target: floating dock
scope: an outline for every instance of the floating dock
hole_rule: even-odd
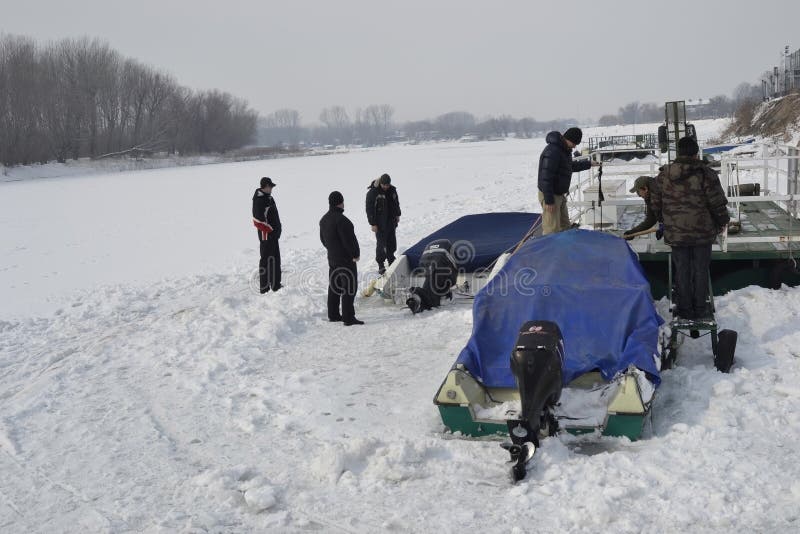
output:
[[[760,145],[756,151],[753,144],[747,144],[747,153],[737,153],[735,149],[724,154],[714,163],[729,201],[728,207],[732,222],[727,235],[722,235],[712,249],[711,277],[715,295],[753,285],[769,288],[779,288],[782,284],[800,286],[800,220],[798,210],[800,203],[800,149],[784,145]],[[572,188],[570,207],[576,210],[572,215],[573,220],[600,230],[621,233],[643,220],[645,212],[644,201],[628,192],[635,178],[641,175],[656,176],[663,162],[655,150],[643,155],[640,148],[635,149],[636,159],[623,156],[626,150],[614,149],[613,159],[601,148],[591,153],[591,157],[603,163],[602,185],[597,167],[585,172]],[[655,299],[665,296],[668,285],[668,263],[672,249],[652,233],[632,239],[630,245],[637,253],[649,280]],[[600,202],[601,184],[604,200]]]

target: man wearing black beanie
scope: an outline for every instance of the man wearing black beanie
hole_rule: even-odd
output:
[[[260,187],[256,189],[252,198],[252,211],[253,223],[256,228],[260,246],[259,279],[260,293],[264,294],[271,290],[276,292],[282,287],[281,280],[281,260],[279,242],[282,230],[282,226],[275,201],[272,195],[272,190],[276,185],[270,177],[262,177],[260,181]]]
[[[594,163],[588,160],[573,163],[572,156],[572,150],[582,141],[582,131],[576,127],[571,127],[565,131],[563,135],[556,131],[549,132],[546,137],[547,145],[540,155],[538,175],[538,198],[543,210],[542,219],[543,235],[554,233],[567,229],[571,227],[566,201],[566,196],[569,191],[572,173],[589,169]]]
[[[357,263],[360,257],[360,250],[352,222],[344,214],[344,197],[339,191],[332,191],[328,197],[329,205],[329,210],[320,221],[320,239],[327,252],[329,268],[329,282],[327,304],[328,319],[332,322],[342,322],[347,326],[365,324],[355,317],[354,303],[357,287]]]
[[[383,275],[386,269],[384,262],[388,260],[389,266],[395,261],[395,252],[397,248],[396,229],[400,219],[401,212],[397,190],[391,183],[391,177],[387,174],[383,174],[369,184],[366,199],[366,214],[372,230],[376,235],[376,260],[379,274]]]
[[[712,320],[710,305],[708,279],[712,244],[730,220],[727,208],[727,201],[717,173],[698,157],[699,148],[697,143],[692,137],[683,137],[677,141],[677,156],[673,162],[663,167],[655,180],[658,185],[651,192],[651,204],[655,217],[664,224],[664,240],[672,249],[672,259],[675,270],[676,301],[673,312],[675,320]]]

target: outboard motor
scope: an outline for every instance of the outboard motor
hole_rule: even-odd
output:
[[[562,369],[564,361],[564,344],[562,334],[557,324],[549,321],[528,321],[521,327],[511,359],[511,369],[516,379],[520,395],[521,405],[521,419],[507,421],[511,442],[502,445],[511,454],[511,462],[516,462],[512,469],[512,476],[515,482],[525,477],[527,461],[531,459],[539,445],[539,435],[556,435],[557,423],[552,411],[553,406],[559,401],[562,389]]]
[[[410,295],[406,303],[414,314],[439,306],[443,296],[452,299],[451,289],[457,280],[457,265],[451,251],[452,245],[449,240],[443,239],[433,241],[427,245],[421,257],[416,273],[424,275],[424,281],[421,287],[413,287],[409,289]]]

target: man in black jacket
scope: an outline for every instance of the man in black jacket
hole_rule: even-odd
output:
[[[651,201],[651,192],[656,185],[655,178],[647,176],[639,176],[635,181],[633,186],[630,190],[631,193],[635,193],[644,200],[646,209],[645,219],[640,223],[624,233],[622,237],[629,241],[634,238],[633,234],[648,230],[658,223],[657,218],[652,208]],[[660,238],[658,231],[655,235]]]
[[[356,264],[360,256],[360,250],[352,222],[343,214],[344,208],[344,202],[343,195],[336,190],[329,194],[329,210],[320,221],[320,239],[327,252],[329,267],[329,283],[327,303],[328,318],[332,322],[342,321],[345,326],[365,324],[355,317],[354,303],[357,287],[357,268]]]
[[[282,228],[276,204],[271,194],[273,188],[276,184],[268,177],[262,177],[260,183],[260,188],[255,190],[252,200],[252,209],[253,223],[256,228],[260,246],[260,260],[259,264],[260,286],[260,293],[264,294],[270,290],[276,291],[281,288],[281,265],[280,252],[278,240],[281,234]]]
[[[366,211],[368,220],[372,230],[376,235],[376,260],[379,270],[379,274],[383,274],[385,270],[384,261],[388,260],[390,266],[396,258],[394,254],[397,248],[396,235],[396,228],[399,222],[401,212],[396,188],[391,185],[391,179],[388,174],[384,174],[371,183],[366,196]]]
[[[566,130],[562,136],[558,131],[549,132],[546,137],[547,144],[540,156],[538,175],[538,198],[543,209],[542,218],[543,235],[554,233],[565,230],[571,227],[566,201],[566,196],[569,191],[572,173],[589,169],[594,163],[588,160],[573,163],[572,156],[572,150],[581,142],[582,132],[579,128],[573,127]]]

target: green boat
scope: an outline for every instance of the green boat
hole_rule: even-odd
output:
[[[507,444],[515,464],[514,479],[524,478],[525,466],[542,439],[559,431],[626,437],[636,441],[646,428],[660,377],[659,338],[663,321],[656,312],[646,277],[626,241],[607,233],[575,229],[529,240],[517,249],[474,298],[472,335],[445,377],[433,400],[448,431],[471,437],[509,434],[513,443]]]

